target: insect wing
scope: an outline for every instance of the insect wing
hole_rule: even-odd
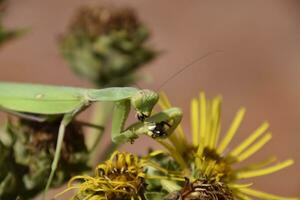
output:
[[[81,107],[87,100],[85,96],[87,89],[80,88],[66,87],[60,87],[44,85],[26,84],[12,83],[0,82],[0,107],[11,110],[20,112],[24,112],[42,114],[60,114],[72,112],[76,109]]]

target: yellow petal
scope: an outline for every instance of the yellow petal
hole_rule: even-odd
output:
[[[197,156],[200,157],[202,156],[202,153],[205,146],[206,134],[207,130],[206,129],[207,123],[206,125],[207,119],[207,104],[205,94],[204,92],[201,92],[199,96],[200,112],[200,130],[198,139],[200,140],[199,143],[197,151]],[[201,160],[202,159],[197,159],[198,165],[200,164]]]
[[[277,160],[276,157],[272,156],[273,157],[270,157],[260,162],[247,165],[247,166],[237,169],[234,171],[240,172],[245,171],[249,171],[259,169],[267,166],[268,165],[269,165]]]
[[[239,192],[240,193],[234,193],[234,196],[238,197],[237,198],[237,199],[242,200],[251,200],[253,199],[248,196],[244,194]]]
[[[237,161],[240,162],[245,160],[262,148],[272,137],[271,133],[268,133],[263,137],[256,143],[250,147],[237,157]]]
[[[265,123],[264,123],[252,133],[251,133],[249,137],[243,141],[240,145],[233,150],[232,151],[230,154],[235,157],[237,156],[243,151],[259,137],[268,129],[269,125],[266,121]]]
[[[194,146],[198,146],[199,138],[198,139],[199,133],[199,105],[197,99],[192,99],[190,113],[191,113],[192,129],[192,136],[193,144]]]
[[[205,138],[206,130],[206,122],[207,124],[206,119],[207,115],[206,100],[205,93],[203,92],[201,92],[199,97],[200,107],[200,131],[199,135],[200,135],[199,139]],[[201,142],[202,141],[198,142],[201,143]]]
[[[212,114],[211,123],[212,123],[211,127],[211,131],[210,135],[211,135],[209,143],[209,147],[212,148],[214,148],[216,145],[217,141],[219,137],[220,130],[220,126],[221,108],[221,97],[216,97],[218,98],[214,98],[212,105]]]
[[[288,197],[283,197],[271,194],[270,194],[263,192],[248,188],[241,188],[240,191],[247,195],[248,195],[262,199],[269,200],[298,200],[298,198]]]
[[[171,106],[171,105],[165,93],[164,92],[160,92],[159,97],[160,95],[159,101],[159,103],[158,101],[160,107],[164,110],[172,107]]]
[[[253,183],[249,183],[247,184],[227,184],[229,188],[230,187],[231,189],[242,188],[249,187],[253,185]]]
[[[244,109],[246,108],[241,108],[237,113],[229,129],[225,135],[224,139],[222,141],[219,146],[218,151],[220,154],[224,152],[224,151],[227,147],[234,136],[237,130],[238,129],[243,118],[246,110]]]
[[[294,162],[294,161],[290,159],[283,162],[277,164],[273,166],[262,169],[254,170],[250,171],[240,172],[236,174],[237,178],[238,179],[242,179],[254,177],[266,175],[273,173],[274,173],[292,165]]]

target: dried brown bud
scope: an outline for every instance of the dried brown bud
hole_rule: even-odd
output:
[[[37,122],[29,120],[21,119],[20,122],[20,128],[22,129],[22,133],[24,133],[30,136],[30,140],[29,141],[28,146],[32,151],[32,153],[36,153],[41,150],[46,149],[54,150],[56,148],[56,144],[58,135],[58,131],[61,120],[60,119],[49,122],[48,121],[44,122]],[[75,122],[71,122],[67,127],[65,131],[64,139],[61,154],[63,160],[68,161],[70,156],[74,153],[80,151],[87,151],[84,142],[84,137],[82,127],[81,125]]]
[[[100,35],[105,34],[111,31],[116,30],[125,30],[129,32],[134,31],[138,27],[139,23],[138,19],[133,9],[129,8],[117,8],[106,6],[107,7],[101,6],[93,7],[85,6],[80,8],[73,21],[71,25],[71,30],[76,32],[77,31],[87,35],[92,38],[94,38]]]
[[[181,191],[176,191],[169,194],[165,197],[165,200],[233,200],[233,196],[231,191],[223,184],[219,182],[212,182],[204,180],[199,179],[191,183],[187,180],[185,186],[183,187]]]

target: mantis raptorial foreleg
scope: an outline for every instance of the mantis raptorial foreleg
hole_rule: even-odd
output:
[[[130,101],[128,100],[122,100],[124,101],[117,102],[115,105],[115,107],[113,112],[112,125],[112,141],[117,144],[126,142],[129,140],[134,140],[136,135],[134,134],[125,134],[124,132],[124,128],[126,120],[130,111]]]
[[[117,124],[113,124],[114,131],[113,134],[113,141],[117,143],[125,142],[129,141],[131,142],[135,139],[144,134],[151,136],[153,138],[165,138],[172,134],[172,133],[176,128],[180,122],[182,118],[182,111],[178,108],[171,108],[155,114],[148,118],[143,122],[136,123],[124,130],[122,130],[124,126],[124,121],[122,121],[123,127],[118,126],[122,118],[118,115],[114,117]],[[121,110],[116,110],[114,114],[122,112],[124,117],[126,113],[128,115],[129,110],[123,109],[119,109]],[[122,106],[126,107],[124,102]]]
[[[160,112],[153,115],[145,121],[147,126],[148,126],[148,135],[152,137],[153,138],[161,138],[159,139],[165,138],[172,134],[177,127],[181,121],[183,114],[181,110],[181,109],[174,107]]]
[[[147,135],[155,139],[162,139],[171,135],[176,128],[179,124],[182,118],[182,111],[178,108],[172,108],[153,115],[149,118],[142,122],[136,123],[124,130],[124,125],[125,121],[121,120],[128,117],[129,109],[126,102],[123,103],[116,105],[113,118],[112,139],[114,143],[111,143],[107,149],[105,155],[101,159],[106,159],[108,154],[109,156],[116,148],[120,144],[127,142],[132,142],[141,135]],[[123,124],[123,127],[118,125]]]

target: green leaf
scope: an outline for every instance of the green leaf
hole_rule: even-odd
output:
[[[145,195],[146,200],[164,200],[165,193],[164,195],[164,193],[154,192],[147,192],[143,195]]]

